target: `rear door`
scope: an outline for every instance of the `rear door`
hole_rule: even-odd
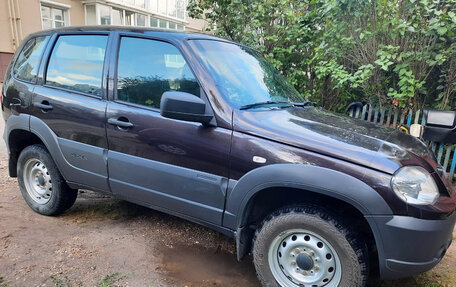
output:
[[[3,103],[5,107],[10,108],[12,113],[29,113],[34,90],[37,79],[38,72],[41,59],[47,44],[51,36],[45,35],[31,38],[22,46],[21,50],[16,58],[13,66],[9,68],[4,82],[5,98]]]
[[[56,136],[61,150],[67,162],[73,167],[72,171],[65,174],[66,180],[78,183],[97,190],[108,191],[106,159],[104,155],[107,151],[107,143],[105,129],[105,118],[106,104],[103,80],[106,69],[104,65],[109,38],[109,33],[88,34],[66,34],[54,35],[43,59],[41,81],[34,91],[31,114],[45,123]]]
[[[113,193],[132,201],[160,209],[212,223],[221,224],[227,186],[231,130],[215,127],[206,127],[199,123],[187,122],[165,118],[160,115],[160,100],[163,93],[169,90],[183,91],[204,98],[204,94],[190,67],[177,47],[171,43],[155,39],[133,37],[127,35],[119,37],[117,63],[111,66],[116,69],[109,74],[117,74],[117,78],[114,82],[114,101],[108,103],[107,114],[108,125],[107,132],[109,147],[108,160],[110,185]]]

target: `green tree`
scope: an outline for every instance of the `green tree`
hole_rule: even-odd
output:
[[[326,108],[337,110],[342,110],[350,101],[365,100],[382,104],[388,104],[397,99],[401,106],[417,108],[430,107],[444,109],[456,108],[456,0],[313,0],[309,1],[281,0],[250,1],[246,0],[219,1],[215,0],[191,0],[189,6],[190,16],[204,18],[211,24],[210,28],[217,35],[254,47],[278,68],[299,91]]]

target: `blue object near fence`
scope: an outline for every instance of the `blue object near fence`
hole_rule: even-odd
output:
[[[420,110],[414,111],[410,109],[408,110],[402,110],[395,108],[388,108],[390,109],[376,107],[371,105],[365,105],[362,109],[358,108],[350,111],[349,116],[358,118],[372,122],[392,128],[396,128],[403,124],[410,125],[415,123],[424,124],[424,113]],[[456,177],[455,173],[456,169],[456,144],[450,144],[431,142],[427,142],[428,146],[434,153],[438,161],[446,172],[451,182],[456,183]]]

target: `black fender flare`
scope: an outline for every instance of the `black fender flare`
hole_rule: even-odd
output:
[[[325,195],[344,201],[359,210],[364,216],[373,215],[392,215],[393,213],[391,209],[382,197],[371,187],[357,178],[344,173],[327,168],[317,166],[300,164],[275,164],[255,169],[244,175],[235,185],[228,196],[226,204],[226,210],[223,223],[225,227],[236,230],[236,239],[238,255],[238,260],[246,254],[244,238],[245,234],[244,221],[246,218],[250,201],[260,192],[265,189],[275,187],[287,188],[286,187],[308,191]]]
[[[10,136],[11,132],[17,130],[21,130],[25,131],[30,132],[30,115],[22,114],[11,114],[8,118],[5,124],[3,134],[3,138],[5,142],[7,148],[8,154],[8,158],[9,164],[8,162],[9,176],[16,176],[16,170],[17,158],[11,157]]]
[[[5,124],[3,137],[5,141],[7,147],[9,152],[9,139],[10,133],[14,130],[23,130],[31,132],[30,131],[30,115],[22,114],[14,115],[16,114],[11,114],[8,118],[6,123]]]
[[[81,181],[82,177],[88,183],[80,186],[102,191],[109,191],[107,179],[107,172],[102,168],[106,166],[105,150],[87,145],[64,139],[59,139],[57,136],[45,122],[36,117],[24,114],[12,115],[8,118],[5,128],[4,137],[8,147],[10,134],[13,130],[25,130],[37,136],[46,147],[57,166],[64,179],[74,188],[78,188],[78,186],[73,184]],[[87,165],[90,165],[91,171],[89,168],[85,169],[80,168],[75,165],[75,159],[70,156],[73,145],[79,145],[78,148],[84,148],[88,154],[94,155],[93,159],[87,160]],[[97,173],[93,170],[101,170]],[[102,159],[100,163],[98,159]]]
[[[38,137],[44,145],[48,150],[65,179],[65,175],[63,166],[68,163],[63,156],[62,152],[58,144],[57,137],[47,125],[41,120],[33,116],[26,114],[19,114],[17,115],[11,115],[6,122],[5,127],[4,138],[8,148],[10,151],[9,141],[10,135],[13,131],[20,130],[26,131],[31,133]]]

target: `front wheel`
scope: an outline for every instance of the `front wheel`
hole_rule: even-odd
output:
[[[20,154],[17,167],[18,182],[23,197],[29,207],[38,213],[45,215],[57,215],[62,213],[73,205],[77,196],[77,190],[71,189],[66,183],[59,171],[51,156],[44,146],[40,145],[32,145],[25,148]]]
[[[315,207],[303,207],[284,209],[276,212],[267,218],[255,234],[253,249],[253,258],[258,277],[263,286],[304,287],[316,287],[325,286],[329,287],[346,286],[354,287],[364,286],[367,278],[366,249],[355,236],[336,219],[323,210]]]

